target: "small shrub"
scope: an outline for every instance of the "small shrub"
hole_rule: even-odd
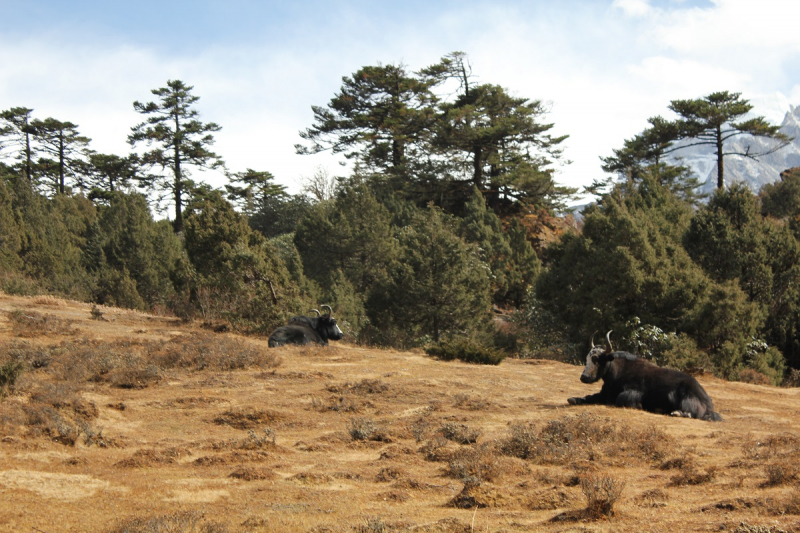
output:
[[[523,459],[531,458],[537,455],[538,437],[535,426],[530,423],[515,423],[510,426],[510,434],[508,438],[501,441],[500,446],[501,453],[506,455]]]
[[[458,449],[449,454],[447,465],[444,471],[446,476],[468,483],[492,481],[498,478],[504,470],[494,451],[488,444],[479,446],[463,447]]]
[[[746,368],[740,371],[738,380],[745,383],[760,385],[771,385],[772,383],[771,379],[767,376],[753,369],[749,368]]]
[[[499,365],[507,354],[497,349],[480,345],[468,339],[456,339],[425,347],[425,352],[429,355],[438,359],[448,361],[458,359],[470,363],[480,364]]]
[[[481,433],[481,431],[477,429],[472,429],[463,424],[448,423],[440,427],[439,432],[445,439],[465,445],[476,443]]]
[[[351,418],[348,424],[348,432],[354,441],[387,441],[387,437],[383,428],[373,421],[367,418]]]
[[[777,486],[792,483],[800,479],[800,466],[793,460],[786,460],[784,461],[771,463],[765,466],[765,472],[767,479],[764,483],[764,486]]]
[[[589,517],[594,518],[599,518],[614,516],[614,506],[620,497],[625,486],[625,482],[621,481],[609,476],[595,475],[590,475],[581,479],[581,489],[587,502],[586,512]]]
[[[800,387],[800,369],[791,369],[785,378],[783,385],[787,387]]]
[[[8,394],[14,387],[17,381],[22,374],[25,366],[21,361],[13,360],[8,360],[0,365],[0,398],[1,398]]]
[[[692,466],[688,466],[680,470],[679,473],[671,478],[670,485],[675,486],[698,485],[704,484],[713,481],[715,478],[718,470],[713,466],[706,469],[703,469]]]
[[[53,315],[47,314],[43,315],[34,311],[15,310],[8,313],[9,321],[11,322],[14,334],[20,337],[35,337],[45,335],[70,335],[74,333],[72,329],[72,321],[62,319]]]
[[[240,410],[229,410],[222,413],[213,419],[214,423],[220,425],[227,425],[237,429],[247,430],[251,430],[261,426],[272,424],[283,419],[284,415],[275,411],[263,410],[258,410],[251,408]]]
[[[108,530],[108,533],[169,533],[173,532],[188,533],[227,533],[227,528],[219,523],[208,521],[204,518],[202,513],[194,511],[188,511],[143,518],[131,518],[120,521],[113,528]]]

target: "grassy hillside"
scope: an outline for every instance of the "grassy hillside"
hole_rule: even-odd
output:
[[[44,297],[0,296],[0,363],[6,385],[0,407],[0,531],[79,532],[292,532],[709,531],[772,532],[800,530],[800,390],[727,382],[699,375],[725,422],[710,423],[613,408],[567,406],[566,398],[596,391],[600,386],[579,383],[580,367],[542,360],[509,360],[492,367],[437,361],[419,353],[366,349],[341,342],[328,347],[267,349],[266,339],[244,338],[161,317],[112,308],[92,309],[90,305]]]

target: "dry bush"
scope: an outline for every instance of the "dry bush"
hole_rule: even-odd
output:
[[[605,455],[606,461],[627,463],[643,460],[656,461],[675,451],[675,441],[661,430],[653,426],[643,430],[637,430],[615,422],[608,418],[598,417],[588,413],[583,413],[576,415],[570,415],[547,422],[539,431],[532,423],[515,423],[510,425],[508,437],[499,441],[499,448],[503,454],[545,464],[563,465],[573,463],[580,460],[593,460]]]
[[[481,434],[481,430],[477,429],[473,429],[464,424],[450,423],[446,423],[438,429],[438,433],[442,435],[445,439],[464,445],[476,443]]]
[[[644,492],[637,496],[635,499],[638,505],[649,507],[665,507],[669,497],[666,491],[660,488],[656,488]]]
[[[262,368],[273,368],[280,365],[280,357],[265,348],[257,348],[241,340],[236,338],[205,333],[199,333],[189,336],[183,336],[160,342],[151,342],[147,344],[148,359],[156,364],[161,368],[185,368],[195,370],[202,370],[206,369],[226,371],[244,369],[253,367]]]
[[[330,384],[326,385],[326,390],[335,394],[345,394],[347,393],[360,395],[367,394],[379,394],[385,392],[389,389],[390,386],[377,379],[364,379],[355,383],[350,383],[350,382],[340,385],[336,385]]]
[[[246,481],[254,481],[259,480],[272,479],[276,477],[276,475],[271,469],[263,467],[250,467],[242,466],[233,471],[229,476],[229,477]]]
[[[751,384],[762,385],[772,385],[772,382],[770,378],[764,374],[753,369],[747,368],[742,370],[741,370],[738,377],[738,381]]]
[[[435,437],[427,441],[420,447],[420,451],[426,460],[435,462],[448,461],[452,452],[448,447],[448,441],[440,436],[435,436]]]
[[[712,481],[716,478],[717,472],[716,467],[712,466],[704,469],[691,465],[681,469],[676,475],[671,478],[670,483],[671,486],[701,485]]]
[[[789,373],[786,376],[783,385],[787,387],[800,387],[800,369],[790,369]]]
[[[477,481],[471,480],[466,482],[461,492],[448,502],[447,506],[463,509],[492,508],[503,506],[507,502],[508,497],[493,487],[486,486]]]
[[[220,425],[227,425],[237,429],[248,430],[267,425],[272,425],[286,418],[284,414],[269,410],[259,410],[252,408],[247,408],[239,410],[229,410],[222,413],[213,419],[214,423]]]
[[[211,521],[207,521],[202,513],[194,511],[185,511],[164,515],[142,518],[126,518],[110,529],[107,533],[227,533],[228,529],[224,525]]]
[[[392,467],[383,467],[376,476],[375,479],[376,482],[388,482],[396,480],[401,478],[405,478],[408,474],[402,468]]]
[[[800,438],[790,432],[777,435],[771,435],[761,439],[749,440],[743,445],[742,450],[746,458],[755,461],[762,462],[770,459],[791,458],[800,459]]]
[[[444,469],[444,475],[467,483],[472,482],[496,481],[513,470],[515,465],[507,458],[498,456],[495,448],[487,444],[460,447],[449,454],[446,467]]]
[[[138,450],[129,458],[117,462],[114,466],[125,468],[143,468],[155,466],[160,466],[172,464],[176,464],[180,458],[190,454],[189,450],[183,447],[173,447],[161,450],[151,448]]]
[[[116,369],[108,374],[107,379],[113,387],[126,389],[144,389],[161,381],[163,376],[161,371],[152,364],[143,368],[124,368]]]
[[[30,310],[26,311],[20,310],[14,310],[7,313],[14,334],[19,337],[34,337],[48,335],[70,335],[74,333],[72,327],[73,321],[60,318],[54,315],[47,314],[43,314]]]
[[[40,295],[32,298],[32,303],[38,306],[53,307],[60,307],[66,303],[63,299],[55,297],[51,295]]]
[[[765,466],[765,473],[767,478],[763,485],[768,487],[788,484],[800,480],[800,468],[795,459],[783,459],[785,460],[775,461],[770,463]]]
[[[489,402],[480,398],[473,398],[466,394],[462,393],[459,393],[454,396],[454,404],[457,408],[473,411],[478,411],[486,409],[490,406]]]
[[[339,396],[337,397],[332,397],[326,402],[315,397],[311,397],[311,405],[314,410],[322,412],[326,411],[341,412],[356,413],[361,411],[361,404],[354,400],[348,396]]]
[[[593,519],[614,516],[614,506],[620,497],[625,486],[625,482],[609,476],[599,475],[590,475],[585,477],[581,481],[581,489],[587,503],[586,513],[588,517]]]
[[[212,444],[212,448],[217,451],[230,449],[241,450],[263,450],[268,449],[273,450],[278,448],[276,441],[276,434],[271,428],[264,428],[261,436],[254,430],[248,430],[248,435],[241,439],[229,439]]]
[[[575,497],[568,491],[558,487],[553,487],[536,492],[528,497],[524,507],[530,510],[552,510],[569,507],[574,503]]]
[[[381,425],[368,418],[360,417],[350,418],[348,425],[348,432],[353,441],[370,441],[389,442],[391,441],[386,432],[385,428]]]

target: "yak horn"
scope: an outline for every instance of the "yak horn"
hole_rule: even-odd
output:
[[[595,331],[591,337],[590,340],[590,350],[594,348],[595,347],[594,340],[594,336],[596,335],[597,331]]]
[[[609,330],[606,336],[607,343],[608,347],[608,351],[611,352],[613,351],[613,345],[612,345],[610,337],[611,333],[614,330]]]
[[[318,319],[321,315],[320,311],[316,309],[312,309],[311,311],[316,313]]]
[[[330,318],[332,314],[332,310],[331,306],[327,305],[323,305],[321,307],[323,310],[327,310],[327,317]]]

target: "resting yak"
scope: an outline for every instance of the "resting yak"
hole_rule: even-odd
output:
[[[292,317],[286,326],[282,326],[274,330],[269,338],[268,347],[276,347],[290,344],[303,345],[312,343],[327,345],[328,339],[339,340],[343,337],[342,331],[338,328],[336,320],[332,318],[332,310],[330,306],[323,304],[322,309],[328,312],[322,316],[319,311],[314,309],[317,317],[300,316]]]
[[[586,365],[580,379],[582,383],[594,383],[602,379],[603,383],[600,392],[583,397],[573,397],[568,399],[569,405],[600,404],[641,409],[657,413],[668,413],[674,416],[681,416],[711,421],[721,421],[722,417],[715,411],[710,397],[694,377],[680,371],[660,367],[629,352],[613,351],[609,331],[606,337],[608,347],[595,346],[592,339],[591,350],[587,356]]]

